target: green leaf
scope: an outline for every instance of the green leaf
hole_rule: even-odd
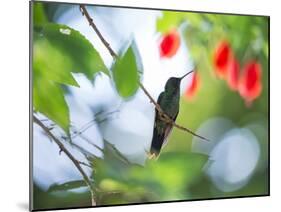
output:
[[[93,178],[100,190],[104,190],[105,192],[116,191],[123,192],[127,194],[130,193],[130,196],[135,195],[141,199],[143,195],[153,195],[153,200],[170,200],[170,198],[178,198],[186,195],[186,189],[198,180],[202,173],[202,167],[206,164],[208,157],[202,154],[178,152],[166,153],[161,154],[158,160],[147,161],[147,165],[143,166],[133,164],[126,160],[116,148],[106,142],[104,152],[104,158],[94,159],[93,164],[94,173]]]
[[[75,180],[77,181],[72,181],[61,184],[54,184],[49,187],[48,192],[64,191],[72,189],[76,189],[78,188],[85,187],[87,186],[85,182],[86,181],[80,180]]]
[[[163,153],[157,161],[148,161],[148,162],[145,168],[135,168],[131,171],[130,175],[136,180],[143,184],[148,188],[153,184],[158,186],[158,194],[164,197],[164,198],[170,195],[176,195],[179,193],[183,193],[187,187],[191,185],[202,173],[202,169],[208,159],[205,155],[193,153],[171,152],[167,153]]]
[[[117,59],[112,69],[113,71],[113,77],[115,84],[117,90],[120,96],[126,98],[131,96],[135,94],[139,86],[139,80],[138,67],[137,58],[134,53],[133,48],[131,45],[126,51],[122,57]]]
[[[41,112],[41,113],[45,115],[56,123],[65,130],[66,133],[69,134],[69,124],[70,126],[69,110],[66,102],[64,98],[64,94],[62,89],[58,83],[52,81],[46,80],[46,78],[35,72],[34,74],[33,89],[33,100],[35,111]]]
[[[33,39],[34,37],[33,54],[33,63],[34,85],[33,89],[34,95],[34,106],[35,110],[41,112],[56,123],[69,135],[69,128],[70,124],[69,111],[67,104],[64,98],[64,92],[62,89],[60,84],[75,86],[80,87],[72,75],[73,72],[82,73],[86,75],[91,80],[94,78],[95,74],[101,71],[107,74],[109,73],[100,56],[89,41],[79,32],[67,26],[58,24],[48,23],[47,24],[37,25],[34,28]]]
[[[35,42],[33,48],[33,69],[35,73],[35,71],[47,80],[53,81],[67,85],[79,86],[71,74],[70,70],[71,70],[73,66],[72,63],[71,58],[65,56],[64,53],[51,44],[47,39],[41,38],[36,34]]]
[[[40,38],[45,39],[55,48],[67,59],[68,65],[66,68],[60,71],[66,71],[80,73],[84,73],[91,81],[95,74],[101,71],[108,75],[110,73],[104,64],[102,59],[91,43],[79,32],[65,25],[48,23],[50,24],[47,24],[35,26],[34,30],[37,35],[36,37],[40,39]]]
[[[39,2],[33,2],[32,6],[33,14],[33,20],[34,24],[38,24],[47,23],[48,21],[48,19],[45,12],[43,4]]]
[[[157,31],[160,32],[165,33],[172,29],[178,28],[179,23],[182,21],[185,13],[181,12],[173,12],[166,11],[162,12],[163,16],[158,19],[157,22]]]
[[[127,168],[133,165],[116,149],[113,145],[106,141],[104,141],[103,156],[103,158],[95,158],[92,162],[95,171],[94,176],[94,180],[97,182],[101,182],[105,177],[111,177],[115,179],[117,179],[121,181],[125,179],[127,179],[126,172]]]

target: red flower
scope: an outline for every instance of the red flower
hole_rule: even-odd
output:
[[[228,65],[227,72],[227,82],[230,88],[230,89],[235,90],[239,89],[238,88],[239,76],[240,68],[239,63],[236,59],[232,59],[229,63]]]
[[[168,33],[162,36],[160,43],[160,57],[163,58],[163,57],[170,58],[175,55],[180,45],[180,37],[179,33],[175,30],[173,30]]]
[[[216,48],[214,54],[214,60],[215,72],[219,77],[224,78],[226,77],[227,71],[227,67],[230,60],[232,56],[232,51],[230,46],[228,42],[226,41],[221,41]]]
[[[251,102],[260,96],[262,90],[261,75],[262,69],[261,71],[261,66],[258,62],[254,61],[251,61],[246,64],[243,71],[242,75],[239,81],[239,92],[241,96],[245,99],[247,104],[251,104]]]
[[[192,100],[195,94],[197,93],[200,86],[200,77],[197,72],[193,72],[191,77],[192,77],[191,79],[191,83],[189,85],[186,89],[185,94],[184,93],[185,97],[189,100]]]

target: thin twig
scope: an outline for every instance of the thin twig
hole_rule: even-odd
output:
[[[90,139],[84,135],[83,134],[79,134],[78,136],[85,141],[90,145],[91,145],[100,151],[103,152],[103,149],[94,143],[92,143]]]
[[[92,168],[90,165],[82,161],[78,161],[79,164],[86,166],[90,168]]]
[[[113,58],[117,58],[117,55],[110,46],[110,45],[104,38],[100,32],[97,27],[94,23],[93,20],[89,14],[85,6],[81,4],[80,6],[80,10],[82,14],[83,15],[85,16],[88,21],[88,22],[90,25],[94,30],[102,42],[108,50],[111,55]]]
[[[97,123],[97,115],[96,113],[96,117],[84,125],[78,130],[73,131],[73,133],[71,137],[72,140],[79,135],[80,135],[90,128],[95,124],[96,121]],[[108,116],[113,114],[117,112],[121,112],[118,110],[114,111],[113,111],[103,114],[106,115]],[[105,118],[103,119],[98,122],[99,124],[102,123],[102,122],[107,120],[107,118]]]
[[[51,131],[34,115],[33,116],[33,121],[40,126],[51,139],[59,146],[60,150],[61,151],[65,153],[69,159],[70,159],[81,174],[85,182],[89,188],[91,195],[92,206],[96,206],[95,195],[94,189],[90,180],[87,175],[84,171],[80,165],[80,161],[76,160],[73,155],[69,152],[61,141],[55,137]]]
[[[138,82],[140,87],[146,95],[154,105],[156,109],[159,113],[160,114],[160,118],[168,124],[170,124],[179,129],[189,133],[204,140],[209,141],[208,139],[203,137],[203,136],[198,135],[192,131],[175,123],[162,109],[160,105],[156,102],[145,88],[141,82]],[[80,6],[80,10],[82,13],[83,16],[84,14],[88,22],[92,27],[97,34],[100,39],[106,47],[113,58],[115,58],[118,56],[117,55],[114,51],[109,44],[102,35],[95,24],[94,24],[93,20],[89,14],[85,6],[81,4]]]

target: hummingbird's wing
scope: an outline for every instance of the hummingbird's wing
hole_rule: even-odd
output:
[[[164,133],[164,127],[162,122],[160,118],[159,112],[155,108],[155,117],[153,133],[151,145],[150,150],[150,155],[154,156],[152,157],[157,157],[159,154],[163,143]],[[162,99],[163,99],[164,92],[162,92],[159,96],[157,102],[159,104],[160,104]]]
[[[169,124],[167,124],[167,126],[165,130],[164,137],[164,141],[162,147],[163,148],[167,143],[168,139],[167,139],[169,135],[170,134],[173,127],[173,125]],[[175,121],[178,115],[178,112],[175,116],[175,117],[172,118],[175,123]]]

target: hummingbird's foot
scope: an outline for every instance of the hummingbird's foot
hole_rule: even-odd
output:
[[[147,156],[149,160],[157,159],[159,157],[155,154],[157,153],[151,153],[147,152]]]

